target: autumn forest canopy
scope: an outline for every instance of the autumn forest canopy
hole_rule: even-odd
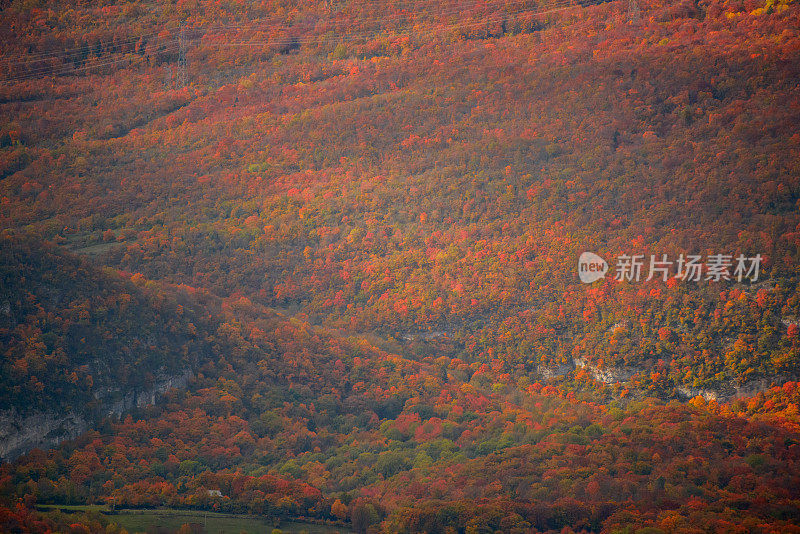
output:
[[[4,0],[0,10],[0,532],[124,532],[121,510],[216,512],[280,523],[304,522],[322,532],[603,532],[607,533],[800,532],[800,5],[794,0],[567,1],[527,0],[326,0],[218,1]],[[707,267],[694,278],[646,275],[652,258],[711,258],[728,254],[731,276],[713,277]],[[588,284],[579,278],[578,259],[587,250],[608,261],[607,276]],[[642,277],[615,276],[620,258],[642,257]],[[760,260],[758,275],[736,276],[737,257]]]

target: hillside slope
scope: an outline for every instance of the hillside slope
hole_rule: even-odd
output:
[[[187,392],[172,391],[164,404],[153,406],[53,450],[34,453],[0,468],[0,494],[37,502],[68,504],[100,502],[122,507],[172,507],[255,514],[280,521],[300,517],[349,526],[359,532],[467,532],[473,529],[508,532],[614,532],[620,529],[659,528],[663,531],[723,531],[731,525],[753,525],[764,532],[798,532],[797,488],[800,483],[799,387],[795,382],[726,407],[699,397],[688,403],[657,401],[604,403],[536,383],[514,382],[507,373],[446,358],[416,362],[382,350],[359,338],[346,339],[297,319],[280,318],[242,298],[223,304],[223,320],[214,337],[224,357],[207,361]],[[113,516],[84,519],[98,530],[114,532]],[[27,521],[23,511],[9,512],[14,521]],[[53,529],[65,518],[44,516]]]
[[[596,367],[636,369],[628,384],[677,397],[681,388],[721,392],[777,376],[798,376],[798,354],[792,324],[797,322],[798,135],[798,8],[794,3],[710,2],[646,5],[641,23],[628,25],[616,3],[547,12],[547,5],[466,6],[456,22],[451,7],[367,14],[365,4],[347,3],[330,12],[319,3],[298,3],[274,13],[262,5],[247,13],[212,4],[178,12],[142,5],[103,19],[98,7],[86,7],[86,17],[98,25],[97,54],[107,54],[118,70],[91,69],[91,56],[67,76],[20,81],[5,88],[3,110],[15,119],[6,126],[8,176],[0,185],[6,203],[3,224],[99,254],[99,262],[155,279],[206,288],[221,296],[243,294],[269,306],[303,311],[317,324],[397,338],[422,332],[447,332],[466,362],[501,360],[527,374],[541,377],[582,360]],[[764,256],[758,280],[664,283],[659,276],[645,283],[649,255],[675,260],[682,254]],[[622,254],[643,254],[645,263],[640,283],[578,283],[576,257],[589,249],[612,262]],[[192,39],[187,47],[188,87],[177,89],[162,73],[174,65],[177,21],[184,18]],[[156,38],[143,34],[133,57],[103,44],[125,28],[135,37],[157,22],[166,29]],[[68,43],[83,42],[75,27],[57,23],[56,10],[43,18]],[[17,21],[36,44],[35,16],[21,12]],[[352,33],[338,44],[334,36],[345,27]]]
[[[100,270],[85,260],[34,240],[3,237],[0,242],[0,346],[3,350],[0,368],[0,418],[3,422],[0,434],[0,459],[9,460],[37,446],[54,446],[65,437],[76,437],[102,416],[119,415],[133,407],[153,402],[154,398],[171,387],[184,387],[193,371],[210,353],[208,341],[198,334],[195,322],[201,329],[205,319],[187,296],[146,287],[141,276],[126,279],[111,270]]]
[[[302,517],[362,532],[800,532],[800,158],[800,3],[788,0],[689,0],[642,3],[638,19],[625,2],[314,2],[87,2],[77,5],[45,0],[9,3],[0,19],[0,227],[0,290],[0,402],[12,419],[49,413],[54,437],[6,447],[5,457],[67,437],[71,440],[0,465],[0,525],[9,529],[118,531],[111,517],[36,513],[35,503],[184,508],[256,514],[279,520]],[[697,254],[706,264],[717,254],[761,259],[758,275],[712,277],[708,267],[691,280],[676,278],[677,259]],[[577,259],[588,250],[610,262],[605,279],[585,284],[578,277]],[[643,277],[615,281],[618,257],[642,255]],[[647,277],[650,258],[671,258],[669,277]]]

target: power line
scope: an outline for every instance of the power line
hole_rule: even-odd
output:
[[[41,68],[32,72],[29,72],[24,75],[4,79],[5,82],[17,82],[38,79],[44,76],[63,76],[75,73],[85,72],[95,68],[106,67],[122,64],[127,62],[133,65],[145,60],[149,56],[141,55],[132,60],[128,55],[123,57],[117,57],[113,59],[107,58],[99,62],[83,65],[78,67],[65,65],[60,67],[50,68]],[[173,42],[158,51],[164,53],[177,51],[177,43]]]
[[[104,49],[111,50],[138,43],[139,41],[155,37],[168,30],[164,29],[136,36],[130,37],[121,41],[113,41],[93,44],[87,43],[76,47],[63,49],[59,51],[52,51],[36,53],[20,54],[3,59],[17,59],[10,64],[19,65],[57,58],[66,60],[70,58],[84,54],[91,48],[99,46]],[[266,24],[274,24],[274,21],[265,21],[247,25],[239,23],[223,25],[213,25],[206,29],[206,33],[231,29],[245,30],[252,29],[260,29]],[[414,14],[422,14],[422,10],[415,13],[411,12],[405,12],[369,19],[361,19],[360,22],[383,22],[394,19],[408,18]],[[456,5],[459,9],[465,7],[473,7],[477,5],[489,6],[481,0],[472,0],[467,2],[463,2]],[[439,2],[439,0],[418,0],[416,4],[421,5]],[[511,3],[529,2],[532,0],[517,0]],[[171,40],[177,38],[172,36]]]
[[[588,2],[576,3],[570,0],[561,0],[551,4],[550,8],[543,10],[522,10],[511,12],[499,13],[472,23],[455,22],[451,24],[438,26],[435,30],[448,30],[480,26],[489,23],[502,21],[514,16],[525,15],[542,15],[579,7],[584,7],[601,4],[596,2]],[[298,37],[283,39],[275,39],[268,41],[230,41],[222,43],[203,43],[205,47],[251,46],[286,45],[294,43],[301,44],[313,44],[321,41],[321,37],[304,38]],[[387,32],[384,28],[369,32],[355,33],[338,37],[337,42],[347,42],[367,38],[376,37]],[[448,15],[459,14],[458,10],[441,14]],[[396,32],[392,35],[403,35],[408,33],[407,29],[405,32]],[[529,0],[518,0],[510,3],[525,3]],[[382,20],[376,18],[376,22]]]
[[[117,41],[92,44],[87,43],[79,46],[62,50],[18,55],[4,58],[5,60],[16,59],[9,64],[13,66],[59,58],[65,60],[82,55],[92,48],[99,47],[111,51],[146,40],[156,37],[168,30],[164,29]],[[421,10],[401,12],[368,19],[358,19],[362,23],[376,22],[382,23],[415,17],[426,13],[435,16],[443,16],[462,13],[466,9],[481,6],[485,8],[494,7],[482,0],[472,0],[453,4],[446,10],[425,12]],[[241,31],[263,29],[264,24],[274,24],[273,20],[246,25],[239,23],[223,25],[214,25],[204,30],[206,34],[223,31],[227,29],[236,29]],[[495,7],[503,8],[510,5],[531,3],[531,0],[511,0]],[[602,2],[579,0],[573,4],[579,6],[595,5]],[[440,0],[418,0],[415,7],[436,3]]]
[[[190,43],[200,43],[205,38],[228,29],[242,31],[262,29],[260,26],[224,25],[213,26],[205,30],[201,36],[189,39],[186,24],[182,23],[177,37],[162,45],[154,53],[178,51],[178,85],[184,87],[188,84],[187,53]],[[495,22],[506,21],[511,17],[517,17],[527,15],[543,15],[581,7],[587,7],[604,3],[593,0],[560,0],[550,4],[546,9],[528,9],[500,12],[472,23],[458,22],[436,27],[438,31],[475,27]],[[5,82],[15,82],[33,79],[46,75],[59,76],[126,62],[130,58],[117,58],[87,65],[58,67],[42,66],[33,69],[20,76],[6,78]],[[318,35],[304,38],[297,36],[267,41],[231,41],[224,43],[203,43],[203,47],[265,46],[312,44],[321,42],[323,37]],[[375,37],[388,32],[387,28],[380,28],[369,32],[352,33],[340,36],[336,40],[340,42],[347,42]],[[401,13],[368,19],[360,19],[362,23],[383,23],[407,19],[425,12]],[[449,9],[429,14],[441,17],[463,14],[463,3]],[[528,4],[531,0],[512,0],[501,7]],[[471,7],[486,5],[481,0],[474,0],[465,5]],[[129,43],[141,41],[146,36],[141,36],[124,41]],[[56,52],[49,59],[66,57]],[[638,15],[638,5],[635,0],[629,0],[629,13],[631,1],[635,6]],[[138,63],[147,56],[143,55],[130,64]],[[403,32],[394,32],[394,35],[408,34],[410,30]],[[158,35],[163,32],[152,32],[149,36]],[[44,53],[35,61],[43,61]],[[421,3],[436,0],[420,0]],[[114,46],[123,46],[121,42]]]

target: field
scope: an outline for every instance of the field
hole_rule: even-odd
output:
[[[277,521],[244,514],[227,514],[211,512],[173,509],[133,510],[120,509],[112,511],[109,507],[102,505],[39,505],[39,509],[45,512],[57,511],[63,514],[85,513],[102,515],[109,523],[124,528],[131,534],[156,532],[177,531],[184,525],[189,525],[196,532],[203,532],[208,534],[273,533],[277,530],[284,533],[329,534],[348,534],[352,531],[345,528],[328,526],[315,523],[307,523],[295,521]]]

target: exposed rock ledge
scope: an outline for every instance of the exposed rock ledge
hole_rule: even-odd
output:
[[[701,395],[708,401],[712,400],[726,402],[734,399],[753,396],[774,386],[779,386],[789,381],[797,381],[800,377],[794,375],[779,374],[774,376],[757,378],[740,385],[730,381],[715,388],[703,388],[684,386],[677,388],[677,396],[682,399],[690,399]],[[608,384],[619,384],[627,382],[636,375],[647,371],[646,367],[636,366],[625,368],[610,366],[602,369],[582,358],[577,358],[572,360],[572,365],[563,363],[558,365],[548,366],[539,365],[536,372],[541,378],[548,380],[559,377],[565,376],[578,369],[585,369],[595,380]]]
[[[597,381],[609,384],[621,382],[625,382],[638,373],[642,372],[644,368],[638,367],[622,368],[613,366],[605,368],[601,368],[588,362],[584,358],[573,359],[575,368],[585,368],[592,376]]]
[[[568,363],[564,363],[548,366],[541,365],[537,367],[537,373],[546,380],[567,375],[578,369],[586,369],[595,380],[609,384],[624,382],[628,380],[634,375],[643,371],[641,367],[624,368],[613,367],[601,368],[588,362],[588,361],[582,358],[577,358],[572,360],[571,365]]]
[[[70,412],[65,414],[52,412],[39,412],[23,416],[19,414],[14,410],[0,411],[0,458],[4,461],[11,461],[35,448],[45,449],[53,447],[66,440],[74,439],[89,428],[87,421],[80,415]]]
[[[786,375],[776,375],[772,377],[764,377],[748,381],[741,385],[738,385],[732,382],[727,383],[717,388],[708,388],[708,389],[683,386],[678,388],[678,393],[681,398],[688,399],[701,396],[707,400],[723,401],[727,401],[739,398],[751,397],[774,386],[779,386],[787,382],[797,380],[799,377]]]
[[[88,419],[94,420],[94,416],[89,416],[74,412],[57,412],[53,411],[22,414],[12,410],[0,410],[0,461],[12,461],[18,457],[36,448],[45,449],[54,447],[64,441],[74,439],[91,427]],[[186,387],[192,375],[191,371],[187,370],[183,374],[161,378],[149,389],[142,391],[123,391],[107,389],[95,392],[95,397],[101,402],[97,413],[102,417],[120,417],[130,409],[154,404],[164,393],[173,388],[181,389]]]
[[[105,389],[94,393],[101,404],[99,410],[100,416],[111,417],[119,417],[130,409],[155,404],[162,395],[171,389],[185,389],[192,375],[189,369],[179,375],[162,377],[157,380],[154,386],[144,391],[135,390],[124,392],[118,389]]]

